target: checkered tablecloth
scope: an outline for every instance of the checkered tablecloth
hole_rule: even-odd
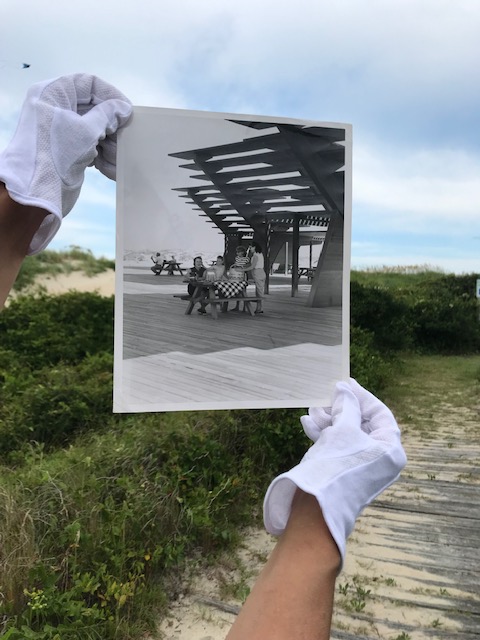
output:
[[[223,298],[229,298],[239,296],[246,288],[249,282],[245,281],[219,281],[215,283],[215,293],[218,297]]]

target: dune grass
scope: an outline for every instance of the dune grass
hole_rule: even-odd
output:
[[[39,254],[32,256],[27,256],[22,265],[21,269],[14,286],[13,290],[17,292],[24,291],[35,283],[35,279],[40,275],[56,275],[76,271],[80,271],[90,277],[108,270],[115,268],[115,260],[102,257],[95,257],[91,251],[73,245],[68,251],[56,251],[46,250]]]

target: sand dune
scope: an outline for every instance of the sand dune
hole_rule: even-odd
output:
[[[115,283],[115,275],[113,270],[109,270],[90,277],[83,272],[79,271],[75,271],[67,274],[47,275],[41,275],[36,279],[35,284],[28,290],[33,292],[40,288],[50,294],[56,295],[66,293],[69,291],[90,292],[96,292],[103,296],[110,296],[114,295]]]

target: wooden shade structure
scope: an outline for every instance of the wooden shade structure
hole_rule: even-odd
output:
[[[198,185],[175,189],[183,198],[224,234],[226,260],[233,262],[236,247],[246,238],[256,241],[263,247],[267,274],[277,255],[287,241],[293,246],[292,283],[292,297],[298,289],[298,250],[301,245],[324,244],[315,272],[307,304],[311,306],[341,306],[345,172],[345,129],[330,127],[237,120],[229,120],[239,126],[252,130],[242,141],[174,153],[168,155],[188,162],[179,166],[192,172],[191,177]]]

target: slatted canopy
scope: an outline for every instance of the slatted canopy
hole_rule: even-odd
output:
[[[345,163],[344,130],[322,127],[256,122],[234,121],[240,126],[267,131],[264,135],[250,137],[238,142],[205,148],[172,153],[172,157],[191,161],[179,166],[194,173],[190,176],[202,184],[177,189],[183,198],[192,204],[214,223],[224,233],[243,231],[260,231],[265,223],[293,225],[295,218],[302,227],[327,227],[332,211],[343,212],[344,173],[342,169]]]
[[[269,267],[283,245],[291,238],[295,249],[293,261],[298,263],[298,247],[303,244],[317,244],[322,243],[333,216],[344,216],[344,200],[345,130],[341,128],[238,120],[229,120],[241,127],[255,130],[255,134],[237,142],[173,153],[168,155],[188,162],[179,166],[191,172],[190,177],[199,184],[175,189],[183,199],[224,234],[226,254],[245,237],[254,238],[266,247],[266,260]]]

